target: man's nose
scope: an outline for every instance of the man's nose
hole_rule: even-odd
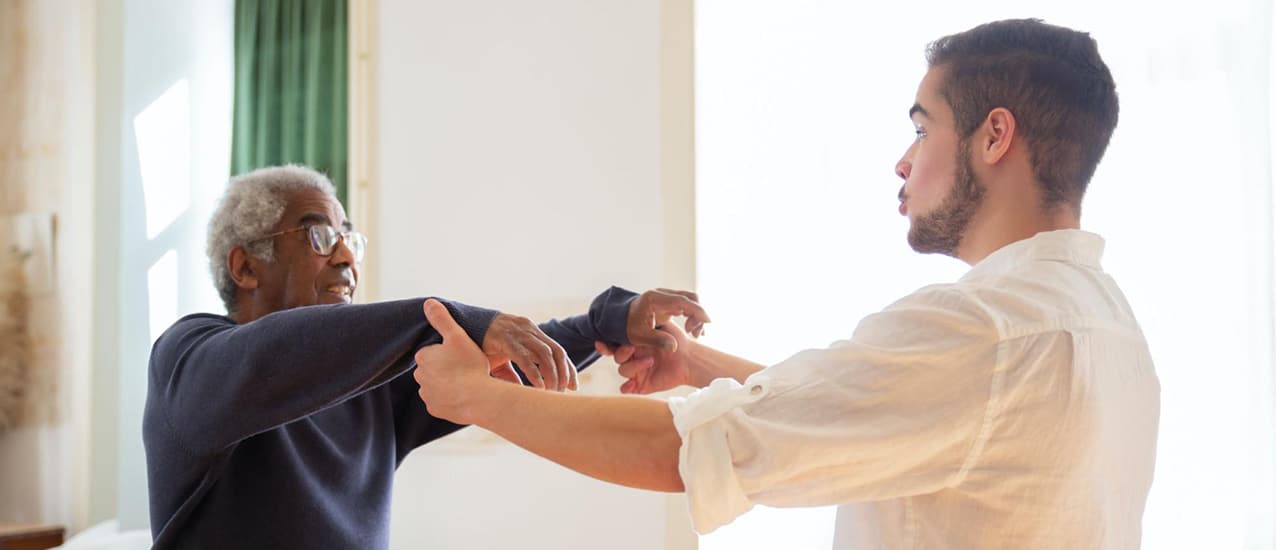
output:
[[[911,163],[905,158],[901,158],[897,163],[895,167],[895,172],[897,176],[904,180],[907,180],[911,172]]]
[[[330,258],[330,262],[338,266],[349,266],[355,263],[353,251],[350,248],[344,236],[338,237],[338,242],[335,246],[333,253]]]

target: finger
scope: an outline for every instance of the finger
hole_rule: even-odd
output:
[[[628,387],[622,387],[622,392],[633,394],[647,394],[649,387],[648,383],[650,376],[650,371],[644,371],[631,378],[623,385]]]
[[[545,381],[545,388],[561,392],[563,380],[560,381],[559,370],[550,347],[537,338],[531,337],[523,344],[530,352],[536,365]]]
[[[616,352],[605,343],[600,341],[594,341],[595,349],[598,354],[602,356],[611,356]]]
[[[711,322],[707,314],[699,303],[699,297],[697,293],[689,291],[659,288],[658,291],[667,295],[679,296],[687,299],[694,308],[690,311],[695,311],[694,316],[703,321],[701,322]],[[682,313],[690,317],[694,315],[689,311]]]
[[[688,291],[672,289],[662,288],[655,289],[664,293],[681,295],[690,299],[698,303],[700,301],[697,293],[693,291]]]
[[[498,379],[516,384],[522,383],[510,362],[509,361],[499,362],[491,366],[490,371],[490,376]]]
[[[632,328],[631,343],[655,346],[668,351],[675,350],[677,346],[676,339],[667,334],[660,333],[657,328],[674,316],[680,315],[700,323],[708,322],[708,315],[699,304],[680,294],[669,294],[656,291],[647,294],[650,298],[648,303],[643,306],[645,311],[641,312],[645,319]]]
[[[413,377],[419,386],[424,385],[426,378],[426,371],[418,366],[429,356],[422,354],[424,348],[415,354],[415,359],[417,363],[418,367],[413,369]]]
[[[654,365],[654,358],[642,358],[619,364],[618,373],[625,378],[633,378],[640,373],[651,369]]]
[[[561,346],[555,341],[544,335],[544,339],[552,352],[554,363],[558,366],[559,378],[562,389],[577,390],[577,385],[576,376],[577,372],[574,365]]]
[[[685,329],[685,332],[696,338],[698,338],[703,335],[704,323],[689,317],[688,316],[684,325]]]
[[[433,344],[419,349],[413,356],[418,368],[413,369],[413,377],[419,385],[425,385],[430,372],[427,367],[436,363],[435,358],[442,350],[442,344]]]
[[[417,351],[414,355],[414,359],[417,365],[424,364],[427,359],[432,352],[427,351],[436,346],[431,344],[430,346],[426,346],[419,349]]]
[[[536,368],[535,359],[531,353],[520,345],[513,344],[514,349],[511,354],[517,367],[524,375],[532,386],[538,388],[546,388],[546,382],[540,371]]]
[[[623,363],[632,359],[637,349],[635,346],[629,345],[623,345],[616,349],[614,360],[618,363]]]
[[[431,326],[442,336],[445,341],[451,338],[458,338],[469,339],[463,328],[455,321],[448,310],[438,301],[433,299],[429,299],[424,302],[423,307],[424,313]]]
[[[699,303],[683,295],[674,295],[672,296],[667,296],[667,302],[660,304],[662,313],[667,313],[671,316],[676,315],[681,315],[686,317],[695,319],[700,322],[704,323],[711,322],[707,313]]]

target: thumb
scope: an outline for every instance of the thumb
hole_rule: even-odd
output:
[[[423,305],[424,313],[431,326],[443,337],[444,341],[454,338],[469,339],[463,328],[455,321],[448,310],[438,301],[434,299],[427,299]]]

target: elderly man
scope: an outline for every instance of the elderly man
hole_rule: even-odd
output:
[[[440,338],[422,314],[423,299],[353,305],[366,238],[353,230],[326,177],[305,167],[264,168],[233,179],[210,223],[208,251],[213,278],[229,315],[195,314],[180,319],[156,341],[151,356],[143,433],[148,463],[152,531],[156,548],[387,548],[393,472],[410,451],[462,427],[428,415],[411,375],[414,351]],[[491,377],[517,382],[516,365],[531,386],[556,390],[576,388],[576,368],[596,360],[595,342],[675,345],[671,336],[654,328],[675,314],[688,316],[687,330],[697,331],[706,318],[691,292],[651,291],[640,296],[614,287],[596,298],[588,314],[536,326],[526,319],[443,300],[462,330],[486,353]]]
[[[642,398],[557,395],[490,383],[483,355],[437,303],[427,302],[427,315],[445,339],[418,352],[420,393],[433,414],[486,427],[533,451],[583,473],[624,485],[688,493],[694,526],[703,533],[725,524],[757,503],[778,506],[839,505],[835,548],[1010,548],[1015,549],[1138,548],[1141,518],[1153,475],[1160,390],[1146,342],[1122,291],[1100,265],[1103,238],[1080,229],[1081,200],[1117,122],[1118,104],[1113,78],[1089,35],[1031,19],[987,24],[931,43],[926,73],[908,111],[918,136],[896,164],[901,214],[910,219],[909,242],[917,252],[949,254],[972,266],[959,281],[925,287],[862,320],[852,336],[825,349],[804,351],[769,368],[687,340],[672,353],[617,350],[628,391],[644,393],[687,383],[703,389],[667,403]]]

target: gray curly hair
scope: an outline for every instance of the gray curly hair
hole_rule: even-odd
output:
[[[229,314],[235,314],[235,295],[237,286],[229,271],[227,260],[231,250],[237,246],[243,247],[250,254],[265,261],[273,261],[273,239],[253,241],[269,233],[280,220],[286,207],[285,199],[288,193],[310,189],[317,190],[335,198],[335,188],[326,176],[308,167],[297,165],[288,165],[262,168],[235,177],[231,179],[209,222],[207,251],[213,282]]]

